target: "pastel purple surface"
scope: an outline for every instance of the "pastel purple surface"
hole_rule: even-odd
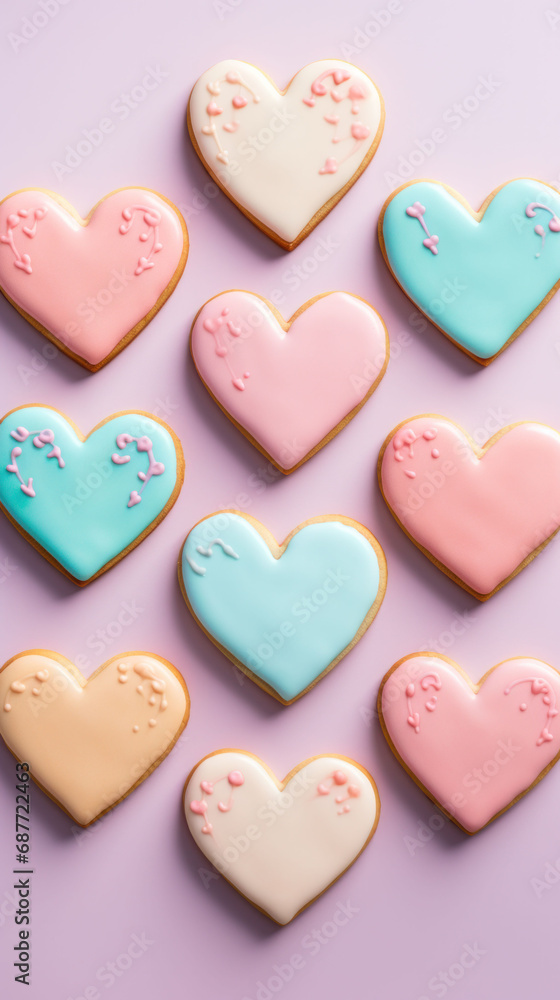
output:
[[[424,646],[449,654],[477,680],[490,665],[512,655],[535,656],[560,667],[557,604],[560,540],[483,607],[451,583],[405,537],[378,494],[375,472],[378,450],[390,429],[412,413],[437,412],[454,419],[481,443],[504,423],[536,419],[560,428],[560,298],[552,301],[511,348],[486,370],[464,356],[412,308],[383,263],[375,235],[377,216],[393,185],[428,176],[449,183],[477,208],[492,189],[513,176],[560,177],[560,155],[551,122],[551,96],[557,92],[559,20],[556,3],[417,0],[259,3],[255,0],[141,5],[130,0],[60,4],[49,0],[23,36],[23,20],[41,11],[39,0],[25,0],[2,11],[3,148],[0,195],[33,184],[57,190],[84,215],[102,195],[123,185],[146,185],[171,198],[185,214],[192,246],[185,273],[171,298],[140,336],[103,370],[92,376],[54,349],[0,298],[2,412],[25,403],[54,404],[85,429],[117,409],[151,409],[181,436],[186,460],[185,486],[172,512],[140,548],[82,593],[45,561],[3,518],[0,523],[1,662],[28,647],[52,648],[75,660],[86,675],[119,650],[151,649],[183,670],[192,699],[191,719],[183,738],[155,774],[95,827],[80,833],[58,807],[33,788],[32,1000],[147,999],[157,995],[259,1000],[372,995],[402,1000],[442,996],[523,999],[549,991],[558,974],[560,767],[501,819],[472,839],[435,817],[438,813],[393,757],[374,715],[378,684],[393,661]],[[281,539],[299,522],[321,513],[341,513],[361,521],[380,539],[388,560],[388,591],[375,625],[335,671],[302,701],[286,709],[239,675],[192,621],[178,588],[175,565],[181,542],[195,521],[222,506],[244,508]],[[386,129],[375,159],[337,208],[289,255],[256,229],[212,184],[186,137],[185,112],[190,87],[207,67],[230,54],[257,64],[281,86],[305,63],[330,55],[355,62],[376,81],[386,101]],[[271,298],[286,317],[317,293],[341,288],[370,300],[386,321],[393,351],[385,379],[355,419],[313,459],[287,479],[273,471],[213,403],[188,358],[188,333],[195,314],[206,298],[237,286]],[[193,764],[210,751],[229,745],[251,750],[281,776],[315,753],[343,753],[369,768],[379,788],[382,814],[374,841],[340,882],[293,923],[279,930],[212,873],[188,835],[180,801],[183,783]],[[15,761],[0,747],[0,993],[13,1000],[24,990],[14,981]]]

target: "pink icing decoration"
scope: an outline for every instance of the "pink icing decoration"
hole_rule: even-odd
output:
[[[546,714],[546,719],[551,719],[558,715],[558,711],[556,707],[556,698],[553,688],[546,683],[542,678],[536,678],[524,678],[514,681],[509,687],[505,689],[504,694],[509,695],[512,689],[516,686],[522,684],[529,684],[531,694],[537,696],[542,696],[542,702],[547,709]],[[544,725],[536,741],[537,746],[541,746],[543,743],[552,741],[554,738],[548,729],[547,724]],[[519,707],[521,711],[526,711],[528,707],[526,703],[521,703]]]
[[[192,800],[190,803],[190,808],[193,813],[204,816],[207,809],[207,803],[203,800]]]
[[[235,388],[240,391],[244,391],[246,387],[244,380],[250,378],[250,372],[245,372],[243,378],[235,374],[229,358],[230,351],[233,350],[233,344],[229,346],[226,344],[225,339],[220,337],[220,329],[225,326],[231,337],[235,339],[239,338],[242,332],[240,327],[229,318],[230,309],[225,306],[215,318],[207,317],[203,322],[204,329],[213,336],[215,344],[215,354],[224,360],[231,377],[232,383]]]
[[[553,232],[560,232],[560,220],[549,206],[542,203],[533,202],[526,206],[526,216],[529,218],[534,218],[536,214],[536,209],[540,209],[549,213],[552,217],[548,223],[549,230]],[[546,235],[545,230],[541,224],[537,224],[534,228],[534,232],[541,238],[541,250],[534,255],[539,258],[544,248]]]
[[[423,241],[423,245],[431,251],[434,256],[438,254],[437,244],[439,243],[439,237],[436,235],[431,235],[424,220],[425,208],[421,203],[417,201],[406,209],[406,214],[409,216],[418,220],[423,229],[426,234],[426,237]]]
[[[411,682],[407,686],[405,692],[408,713],[407,718],[407,722],[417,734],[420,733],[420,716],[418,711],[414,711],[412,700],[416,692],[415,684]],[[433,687],[435,691],[439,691],[442,687],[440,676],[436,673],[427,673],[421,680],[420,685],[421,691],[427,691],[428,687]],[[433,712],[437,705],[437,695],[434,695],[423,704],[428,712]]]
[[[560,525],[560,434],[544,425],[525,423],[511,426],[480,458],[462,430],[445,419],[428,416],[414,419],[394,435],[391,447],[386,447],[381,466],[381,483],[386,502],[412,539],[478,595],[489,595],[506,580],[535,549],[549,539]],[[437,430],[438,455],[426,444],[421,444],[426,430]],[[412,465],[416,474],[413,485],[403,473]]]
[[[224,79],[207,83],[207,89],[211,95],[216,96],[221,94],[222,84],[226,83],[229,85],[238,87],[238,91],[231,98],[232,107],[237,110],[241,110],[247,106],[248,100],[240,91],[245,90],[251,95],[253,103],[259,103],[260,98],[245,81],[238,72],[233,70],[227,72]],[[222,114],[224,109],[218,106],[214,99],[205,107],[209,121],[201,129],[202,133],[213,138],[217,148],[216,159],[227,165],[229,161],[229,151],[222,145],[216,125],[212,120]],[[227,121],[222,124],[223,130],[229,133],[235,132],[239,126],[239,122],[232,117],[232,121]]]
[[[140,503],[142,498],[141,494],[152,477],[160,475],[165,472],[165,468],[164,464],[155,460],[153,452],[153,447],[151,439],[146,436],[142,436],[138,438],[125,433],[119,433],[116,438],[117,447],[122,450],[130,443],[135,442],[138,453],[147,453],[149,461],[148,469],[146,473],[142,471],[138,472],[138,477],[143,483],[140,491],[132,490],[129,499],[127,506],[130,508]],[[121,456],[117,453],[113,453],[111,459],[114,464],[121,465],[125,464],[130,460],[130,456],[125,455]]]
[[[344,794],[335,795],[334,800],[337,806],[337,814],[342,815],[350,812],[350,808],[349,801],[360,796],[360,790],[357,785],[348,784],[348,778],[344,771],[340,770],[336,770],[327,776],[328,777],[319,783],[316,790],[318,796],[328,796],[332,790],[338,787],[347,786]]]
[[[312,83],[310,89],[310,96],[302,98],[303,103],[310,108],[315,107],[315,97],[325,97],[329,92],[332,99],[337,103],[349,98],[351,104],[351,115],[359,114],[359,102],[365,99],[367,95],[363,87],[358,84],[350,85],[345,95],[335,88],[351,79],[351,73],[345,70],[336,69],[323,71]],[[327,157],[324,164],[319,170],[320,175],[337,173],[339,165],[354,155],[361,145],[370,135],[370,128],[362,123],[355,122],[350,125],[350,133],[348,137],[340,137],[336,135],[332,138],[333,143],[343,142],[347,138],[354,139],[354,145],[339,162],[333,157]],[[336,126],[340,120],[339,115],[325,114],[324,119],[327,123]],[[330,88],[323,82],[331,77],[335,86]]]
[[[55,436],[51,429],[46,429],[39,431],[28,431],[25,427],[19,426],[10,432],[12,438],[21,443],[25,442],[29,437],[34,435],[33,444],[36,448],[41,449],[47,444],[53,444]],[[25,482],[18,467],[17,460],[22,455],[22,448],[18,446],[12,448],[10,462],[5,468],[8,473],[15,474],[20,483],[20,488],[24,494],[32,498],[36,496],[33,486],[33,478],[31,477]],[[65,464],[59,446],[55,445],[47,454],[48,459],[55,458],[59,468],[64,468]]]
[[[20,226],[20,222],[29,217],[29,209],[20,209],[9,214],[6,221],[6,232],[0,235],[0,243],[9,246],[14,258],[13,263],[16,268],[29,275],[33,273],[30,255],[26,252],[21,252],[17,247],[14,236],[14,231]],[[48,210],[46,206],[42,205],[35,208],[32,212],[32,225],[21,225],[21,232],[29,239],[34,239],[37,229],[37,222],[44,218]]]
[[[435,655],[417,655],[406,659],[387,677],[382,690],[381,703],[384,725],[399,757],[433,798],[468,832],[474,833],[526,791],[560,752],[560,727],[543,728],[543,704],[546,720],[554,716],[560,695],[560,674],[542,661],[520,658],[503,662],[488,674],[477,693],[454,665]],[[402,711],[402,693],[424,676],[438,677],[441,681],[436,711],[425,711],[419,734]],[[529,702],[523,701],[522,692],[529,688],[533,697]]]
[[[141,189],[130,188],[114,193],[100,202],[86,225],[80,225],[72,213],[44,191],[25,191],[25,198],[30,218],[40,207],[48,208],[48,218],[37,226],[37,234],[32,243],[32,273],[21,279],[21,272],[13,268],[13,255],[0,245],[0,285],[16,306],[56,337],[58,341],[90,365],[101,363],[128,333],[145,319],[169,285],[181,261],[184,239],[180,220],[173,208],[156,195]],[[124,213],[133,203],[161,216],[158,241],[165,248],[157,252],[157,266],[146,269],[138,281],[133,278],[141,260],[133,233],[126,237],[119,232]],[[7,217],[20,211],[23,195],[19,193],[7,198],[0,210],[0,231],[5,230]],[[151,263],[150,252],[143,251],[146,262]],[[153,226],[146,229],[153,237]],[[138,234],[147,232],[142,226]]]
[[[140,255],[134,273],[136,277],[155,266],[152,257],[163,249],[163,245],[160,241],[159,230],[159,225],[161,221],[161,212],[142,205],[135,205],[123,209],[122,216],[126,221],[119,226],[119,233],[124,236],[129,232],[133,224],[136,212],[142,214],[144,223],[148,228],[148,232],[142,231],[139,236],[140,242],[146,243],[151,239],[148,255]]]
[[[230,811],[233,805],[233,789],[242,786],[245,780],[244,776],[240,770],[233,770],[226,775],[212,781],[205,779],[201,780],[200,785],[202,793],[211,796],[214,792],[216,785],[223,781],[227,781],[232,791],[226,804],[220,799],[217,804],[217,808],[220,813],[225,813]],[[213,834],[213,824],[207,820],[208,804],[205,799],[199,800],[192,800],[189,805],[191,811],[197,815],[201,815],[204,819],[204,824],[201,829],[202,834]]]
[[[370,132],[369,127],[357,122],[352,124],[351,129],[351,134],[353,138],[359,141],[365,140],[369,136]]]
[[[282,468],[288,469],[294,466],[358,405],[380,373],[386,358],[385,330],[377,314],[361,300],[342,292],[335,292],[320,298],[301,313],[286,333],[265,302],[247,292],[226,292],[203,307],[193,327],[192,350],[198,372],[218,402]],[[217,363],[215,335],[210,336],[206,320],[213,326],[224,307],[244,334],[235,339],[235,371]],[[239,392],[232,379],[242,372],[252,372],[246,392]]]
[[[338,163],[336,159],[329,156],[326,160],[324,165],[320,168],[319,173],[322,174],[332,174],[337,172],[338,168]]]

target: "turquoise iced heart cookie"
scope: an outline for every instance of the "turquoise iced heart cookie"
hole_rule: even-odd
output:
[[[194,526],[185,541],[179,561],[179,577],[185,600],[198,623],[222,652],[264,689],[286,705],[297,699],[338,663],[371,624],[383,600],[387,578],[384,552],[374,536],[362,525],[345,517],[323,516],[301,523],[280,546],[266,528],[253,517],[232,510],[211,514]]]
[[[532,179],[516,179],[493,191],[478,212],[474,212],[459,193],[433,180],[410,183],[398,189],[385,203],[379,221],[379,239],[385,259],[395,279],[413,302],[449,339],[480,363],[487,365],[528,325],[555,292],[560,282],[560,194],[548,184]]]
[[[152,415],[138,411],[123,411],[107,418],[84,438],[75,426],[59,411],[45,406],[26,406],[10,411],[0,423],[0,505],[17,529],[50,561],[78,584],[83,585],[111,567],[149,534],[172,507],[182,486],[184,466],[181,444],[171,429]]]

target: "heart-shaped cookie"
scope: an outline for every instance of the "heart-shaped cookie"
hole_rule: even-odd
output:
[[[49,650],[29,650],[9,660],[0,671],[0,735],[17,760],[28,762],[31,778],[81,826],[88,826],[122,800],[147,777],[169,753],[188,721],[190,706],[188,691],[182,676],[168,661],[149,653],[131,652],[110,658],[87,681],[77,668],[63,656]]]
[[[357,763],[339,755],[320,755],[300,764],[280,783],[261,760],[249,753],[227,749],[210,754],[197,764],[187,780],[184,792],[184,806],[189,830],[198,846],[213,865],[246,899],[281,925],[288,923],[321,894],[351,866],[372,837],[378,823],[380,804],[376,786],[369,773]]]
[[[477,213],[454,189],[435,181],[410,182],[393,193],[384,205],[379,221],[379,238],[384,257],[395,279],[413,302],[450,340],[483,365],[488,364],[520,334],[552,296],[560,283],[560,192],[544,182],[526,178],[510,181],[491,193]]]
[[[191,92],[188,108],[188,128],[196,152],[216,182],[249,219],[283,247],[290,250],[299,244],[337,203],[370,162],[380,141],[384,122],[384,107],[380,93],[367,75],[349,63],[337,59],[314,62],[298,72],[282,93],[261,70],[248,63],[227,58],[201,75]]]
[[[440,416],[426,414],[406,420],[391,432],[381,450],[378,467],[379,484],[385,500],[399,524],[420,550],[451,578],[480,600],[488,599],[532,560],[552,538],[560,526],[560,433],[543,424],[524,422],[504,427],[481,448],[456,424]]]
[[[407,771],[434,802],[468,834],[475,833],[513,805],[544,776],[560,756],[560,673],[547,663],[531,658],[511,658],[490,669],[475,685],[457,664],[446,657],[431,653],[413,653],[397,662],[385,676],[379,690],[378,709],[383,731],[394,753]]]
[[[256,683],[286,705],[301,697],[345,656],[368,628],[382,603],[386,586],[386,560],[378,541],[363,525],[344,517],[326,516],[313,518],[299,525],[280,545],[259,521],[247,514],[228,510],[210,515],[195,525],[185,540],[179,560],[179,579],[185,600],[198,623],[219,649]]]
[[[195,318],[191,335],[191,351],[198,372],[210,393],[234,424],[284,473],[292,472],[321,448],[351,420],[378,385],[385,372],[389,358],[389,342],[385,326],[379,314],[362,299],[342,291],[319,295],[302,306],[287,323],[267,299],[246,291],[234,290],[223,293],[206,302]]]
[[[58,195],[43,189],[28,188],[12,193],[0,203],[0,290],[27,320],[67,354],[91,371],[98,370],[124,348],[150,321],[173,291],[184,270],[188,251],[188,237],[184,220],[175,206],[156,192],[142,188],[124,188],[106,195],[83,220],[70,204]]]
[[[9,412],[0,423],[0,506],[15,526],[45,557],[79,585],[89,582],[120,560],[152,531],[173,506],[183,483],[184,463],[180,441],[168,426],[153,415],[139,411],[123,411],[106,418],[84,437],[70,420],[54,408],[43,406],[24,406]]]

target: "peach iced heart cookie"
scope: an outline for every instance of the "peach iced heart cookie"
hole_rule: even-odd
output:
[[[143,188],[123,188],[105,196],[83,220],[70,204],[58,195],[43,189],[28,188],[12,193],[0,203],[0,291],[27,320],[64,352],[90,371],[96,371],[113,358],[150,322],[174,289],[184,270],[188,251],[188,237],[184,220],[174,205],[156,192]]]
[[[194,321],[191,336],[191,350],[198,373],[212,396],[236,426],[284,473],[290,473],[318,451],[352,419],[376,388],[383,377],[389,360],[389,342],[385,326],[379,314],[361,298],[344,292],[332,292],[317,296],[306,303],[286,322],[272,304],[260,296],[241,290],[230,290],[214,297],[201,308]]]
[[[278,923],[285,925],[327,889],[352,865],[374,834],[378,822],[380,805],[376,786],[368,772],[353,760],[337,755],[321,755],[299,764],[281,783],[260,759],[244,751],[228,749],[210,754],[197,764],[187,780],[184,792],[184,808],[189,829],[197,845],[212,864],[244,897]]]
[[[385,736],[401,764],[432,800],[468,834],[475,833],[503,813],[544,777],[560,756],[560,673],[545,662],[530,658],[515,658],[507,660],[490,669],[477,684],[473,684],[459,666],[447,657],[431,653],[412,653],[395,664],[382,680],[378,700],[379,716]]]
[[[560,433],[542,423],[522,422],[504,427],[481,448],[456,424],[440,416],[425,414],[403,422],[390,433],[381,450],[378,467],[379,484],[384,498],[397,521],[418,548],[452,579],[480,600],[488,599],[532,560],[556,533],[560,524]]]
[[[0,735],[16,759],[29,763],[31,778],[81,826],[88,826],[123,799],[147,777],[169,753],[188,721],[190,706],[188,691],[181,675],[168,661],[149,653],[133,652],[114,657],[103,665],[87,680],[71,662],[59,654],[46,650],[29,650],[9,660],[0,671]]]
[[[290,250],[297,246],[338,202],[370,162],[380,141],[384,122],[384,105],[378,89],[366,74],[349,63],[339,60],[322,60],[308,65],[297,73],[283,92],[262,71],[249,63],[227,58],[200,76],[191,93],[188,108],[188,128],[195,149],[206,168],[222,189],[250,220],[284,248]]]

